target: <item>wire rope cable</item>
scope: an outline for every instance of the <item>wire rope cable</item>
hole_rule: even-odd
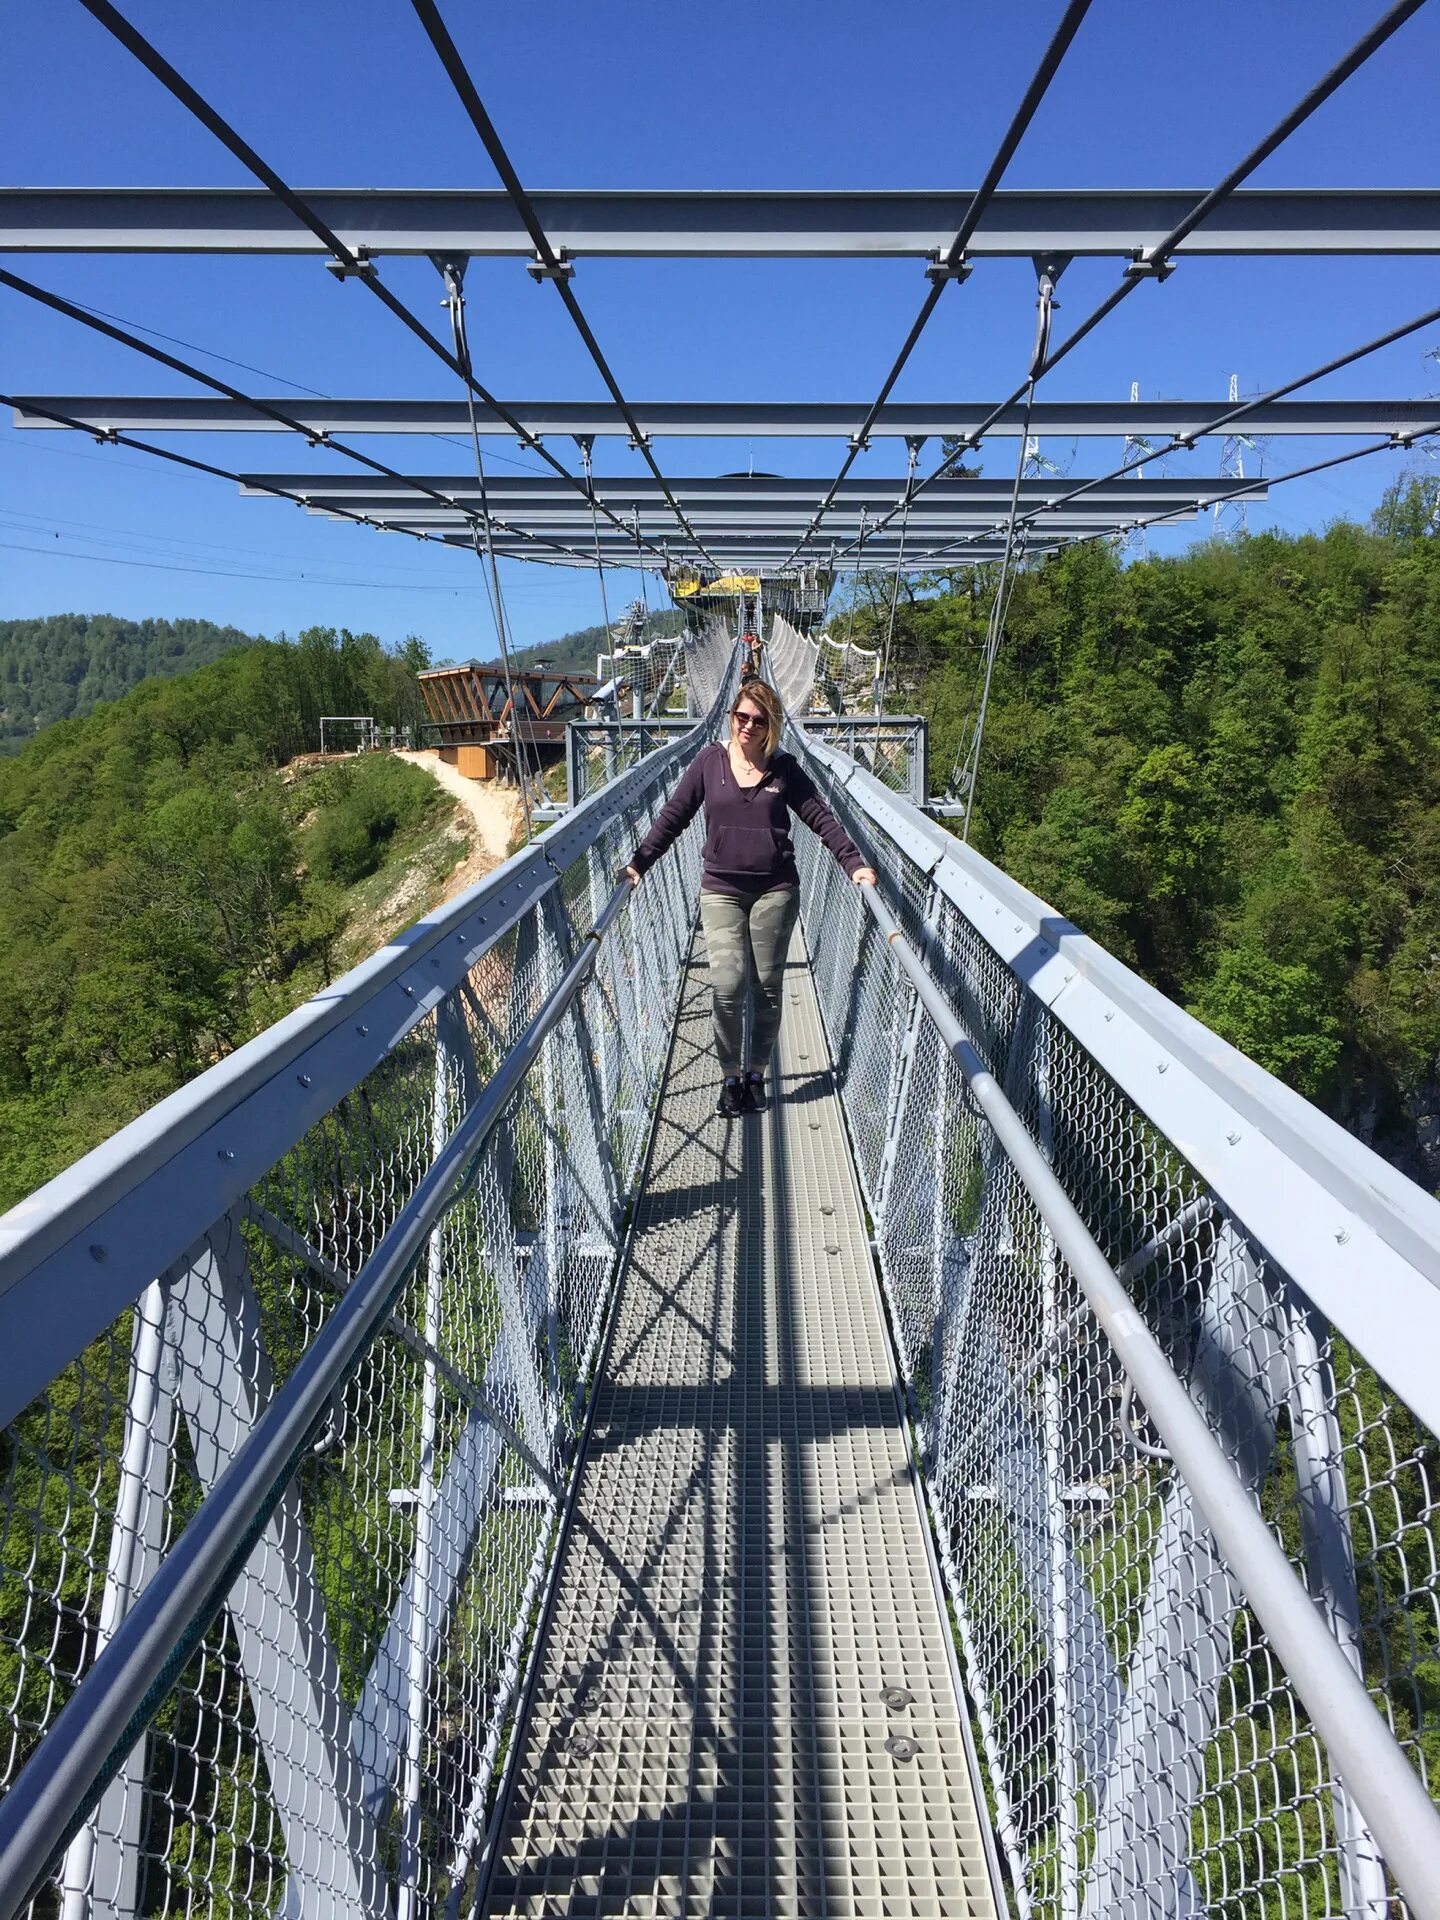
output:
[[[1019,439],[1004,546],[996,588],[990,611],[984,659],[983,681],[976,720],[962,776],[960,796],[963,806],[961,839],[969,842],[993,674],[1002,641],[1010,594],[1020,489],[1028,444],[1036,381],[1048,348],[1055,306],[1055,273],[1042,267],[1039,277],[1036,329],[1031,359],[1022,429]]]
[[[1215,187],[1211,188],[1154,248],[1139,253],[1127,266],[1121,282],[1044,360],[1032,377],[1037,382],[1049,373],[1144,280],[1165,281],[1174,269],[1170,254],[1363,65],[1425,4],[1425,0],[1398,0]],[[920,476],[913,489],[917,495],[949,472],[963,455],[977,447],[996,422],[1022,399],[1032,381],[1027,377],[927,475]],[[877,524],[882,529],[896,516],[902,503],[897,503]]]
[[[654,457],[649,442],[614,375],[570,283],[574,266],[555,251],[477,90],[435,0],[412,0],[412,6],[536,249],[537,260],[531,270],[554,285],[591,358],[624,419],[635,449],[639,451],[685,535],[710,565],[716,564],[677,500]]]
[[[898,550],[894,568],[891,595],[885,639],[881,655],[874,706],[877,715],[882,712],[888,688],[888,675],[909,518],[908,503],[902,515]],[[907,487],[918,461],[921,442],[913,438],[907,443],[908,461]]]
[[[937,255],[929,270],[931,283],[916,318],[875,399],[851,440],[841,468],[815,515],[784,565],[790,566],[807,542],[816,534],[860,452],[867,446],[869,432],[903,371],[948,284],[967,278],[964,251],[988,208],[1014,154],[1040,106],[1088,10],[1091,0],[1070,0],[1063,15],[949,246]]]
[[[380,279],[373,259],[348,247],[309,206],[302,195],[293,190],[162,54],[107,0],[80,0],[80,4],[130,52],[168,92],[211,132],[331,254],[342,280],[357,279],[465,383],[471,394],[494,412],[529,451],[534,452],[557,476],[583,496],[583,484],[510,409],[477,380],[472,368],[463,368],[453,351]],[[622,533],[629,531],[603,500],[600,509]]]
[[[492,611],[500,653],[510,719],[510,729],[521,799],[527,845],[533,840],[533,819],[528,787],[528,775],[520,732],[520,717],[511,662],[505,605],[492,534],[485,469],[473,394],[467,381],[466,388],[467,407],[475,458],[480,502],[479,520],[484,532],[483,555],[479,531],[472,520],[471,531],[477,557],[487,564],[492,588]],[[467,367],[471,359],[466,325],[462,267],[451,261],[442,266],[457,358]]]

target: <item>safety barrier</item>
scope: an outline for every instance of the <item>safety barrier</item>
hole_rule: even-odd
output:
[[[928,726],[922,715],[830,715],[806,720],[810,736],[831,745],[869,771],[891,789],[908,796],[918,807],[926,804],[928,781]],[[566,728],[567,792],[573,806],[694,724],[686,719],[654,719],[642,721],[593,720],[573,723]]]
[[[5,1426],[0,1657],[10,1721],[0,1809],[0,1912],[9,1918],[46,1882],[33,1911],[67,1916],[208,1911],[370,1916],[458,1912],[479,1847],[576,1441],[693,922],[699,851],[692,838],[657,874],[638,913],[615,875],[693,752],[703,726],[630,771],[482,883],[76,1165],[0,1222],[0,1378]]]
[[[1440,1819],[1435,1809],[1440,1666],[1440,1205],[1144,984],[1022,888],[837,754],[797,733],[794,740],[883,874],[876,913],[809,837],[801,841],[803,919],[918,1436],[1001,1844],[1022,1916],[1440,1912]]]

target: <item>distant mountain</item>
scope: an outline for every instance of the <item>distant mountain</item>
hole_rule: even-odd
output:
[[[173,677],[208,664],[233,648],[250,643],[254,636],[200,619],[134,621],[108,615],[59,614],[41,618],[0,621],[0,754],[14,753],[39,730],[60,719],[87,715],[99,702],[117,699],[144,679]]]

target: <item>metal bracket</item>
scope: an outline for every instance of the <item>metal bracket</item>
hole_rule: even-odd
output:
[[[361,246],[353,249],[353,262],[348,262],[331,258],[324,261],[325,269],[338,280],[371,277],[376,273],[377,267],[367,248]]]
[[[925,276],[933,285],[953,280],[958,284],[968,279],[973,271],[973,264],[963,254],[952,265],[948,258],[948,249],[937,247],[928,258],[924,271]]]
[[[1060,254],[1038,254],[1031,257],[1038,282],[1048,281],[1052,290],[1058,283],[1065,269],[1071,262],[1072,256]]]
[[[850,450],[854,453],[864,452],[870,450],[871,442],[867,436],[863,438],[857,434],[849,437],[847,443]]]
[[[1132,279],[1147,277],[1163,282],[1174,272],[1176,263],[1165,258],[1138,253],[1123,269],[1125,277]]]
[[[628,445],[630,451],[649,451],[651,444],[651,436],[647,434],[629,438]]]
[[[567,281],[574,276],[574,264],[570,260],[565,249],[556,249],[554,265],[550,264],[539,254],[526,263],[526,271],[537,284],[546,280]]]

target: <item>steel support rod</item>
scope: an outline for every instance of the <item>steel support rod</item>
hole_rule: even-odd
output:
[[[1088,10],[1090,0],[1070,0],[1064,14],[953,239],[937,259],[930,272],[931,284],[917,315],[875,399],[851,441],[837,477],[806,531],[806,540],[818,531],[841,484],[868,443],[870,428],[887,401],[949,282],[968,276],[965,252],[1002,178]],[[913,485],[913,457],[906,491]]]
[[[142,66],[258,179],[273,199],[310,232],[333,258],[341,280],[358,279],[423,344],[464,381],[470,392],[508,423],[524,444],[572,487],[583,492],[582,483],[496,399],[425,324],[381,281],[366,247],[352,248],[326,223],[304,197],[293,190],[162,54],[107,0],[80,0],[80,4],[123,45]]]
[[[1164,280],[1173,269],[1172,255],[1301,124],[1305,122],[1424,4],[1424,0],[1397,0],[1377,22],[1217,185],[1199,199],[1153,247],[1138,250],[1118,287],[1054,348],[1048,347],[1042,360],[995,411],[1011,408],[1132,293],[1142,279]],[[906,490],[905,501],[949,471],[967,448],[962,447]],[[976,444],[991,430],[988,419],[969,439],[970,447]],[[902,500],[880,524],[885,525],[904,504]]]
[[[535,246],[537,276],[553,283],[595,366],[625,420],[634,444],[663,492],[682,531],[708,561],[710,557],[665,480],[645,436],[628,405],[572,288],[573,266],[554,250],[444,21],[435,0],[412,0],[412,5],[462,105]]]

